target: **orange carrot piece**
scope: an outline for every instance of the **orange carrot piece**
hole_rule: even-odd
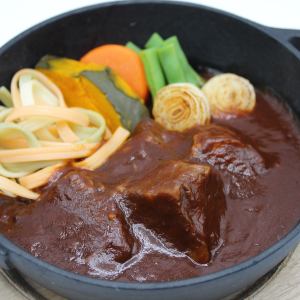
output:
[[[136,93],[141,99],[146,99],[148,92],[148,88],[143,65],[141,60],[137,53],[130,49],[124,46],[115,44],[109,44],[92,49],[81,58],[81,62],[86,63],[92,63],[107,66],[109,67],[124,79],[127,83]]]

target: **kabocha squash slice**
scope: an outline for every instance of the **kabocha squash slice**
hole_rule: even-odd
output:
[[[55,57],[56,56],[46,55],[40,60],[36,66],[39,69],[46,69],[55,71],[58,73],[68,76],[77,77],[82,71],[102,71],[109,67],[94,64],[90,63],[88,64],[77,61],[72,59]],[[126,82],[123,78],[119,76],[119,75],[112,71],[111,74],[115,84],[118,89],[122,90],[123,93],[132,98],[140,101],[143,103],[145,102],[141,99],[139,97]]]
[[[106,97],[111,103],[114,107],[116,111],[120,116],[122,125],[127,129],[131,131],[133,130],[140,120],[148,116],[148,111],[145,105],[138,101],[129,97],[117,88],[113,80],[112,71],[107,68],[102,71],[85,71],[81,73],[84,77],[88,79],[104,93]]]
[[[64,58],[58,58],[51,56],[44,56],[36,66],[38,70],[42,72],[56,84],[61,90],[64,96],[66,104],[70,106],[82,107],[96,111],[102,114],[106,121],[108,127],[113,133],[120,125],[131,131],[142,118],[148,116],[148,110],[124,80],[110,69],[105,67],[91,64],[84,64],[75,60]]]
[[[101,91],[92,83],[86,78],[82,76],[73,77],[65,75],[59,72],[54,71],[45,69],[38,69],[42,72],[58,86],[62,92],[64,96],[65,101],[68,106],[80,107],[98,112],[105,118],[107,125],[111,131],[115,131],[121,125],[120,115],[117,113],[112,105]]]

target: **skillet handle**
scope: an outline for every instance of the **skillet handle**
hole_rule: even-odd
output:
[[[292,45],[293,47],[299,51],[300,51],[300,30],[292,29],[282,29],[270,27],[264,27],[265,31],[282,42],[283,43],[288,45]]]

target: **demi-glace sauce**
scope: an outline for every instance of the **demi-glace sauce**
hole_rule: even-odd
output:
[[[0,210],[0,221],[2,232],[11,240],[36,256],[50,263],[71,271],[99,278],[136,281],[163,281],[186,278],[214,272],[236,264],[260,253],[280,239],[300,221],[300,132],[298,126],[290,113],[274,96],[258,91],[255,111],[247,116],[226,120],[214,120],[214,124],[224,127],[226,138],[223,139],[218,126],[195,128],[184,133],[167,132],[152,121],[144,121],[126,144],[102,167],[94,172],[76,170],[68,168],[55,175],[50,184],[42,190],[42,200],[35,204],[27,204],[4,198]],[[174,193],[165,182],[174,182],[174,186],[180,181],[176,176],[177,165],[182,169],[200,161],[204,165],[208,165],[215,179],[205,186],[199,193],[206,193],[206,210],[201,221],[207,227],[202,231],[193,231],[193,226],[187,223],[184,218],[178,217],[181,213],[168,197],[159,200],[162,204],[155,206],[151,200],[157,189],[166,189],[166,195]],[[199,241],[195,244],[192,239],[199,234],[206,242]],[[196,141],[202,150],[192,148]],[[181,181],[189,180],[186,174],[180,177]],[[130,192],[130,201],[122,194]],[[157,133],[157,141],[150,141],[150,135],[155,138]],[[193,170],[202,173],[196,165]],[[228,147],[218,146],[229,143]],[[170,211],[165,203],[170,203]],[[200,132],[199,138],[194,137]]]

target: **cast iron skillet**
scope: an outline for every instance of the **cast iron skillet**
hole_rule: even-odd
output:
[[[48,53],[56,55],[77,58],[90,49],[100,44],[109,43],[124,43],[130,40],[142,45],[153,31],[157,31],[166,37],[177,34],[193,66],[206,65],[223,70],[234,72],[249,78],[256,85],[273,87],[291,107],[296,115],[300,117],[300,55],[297,49],[300,45],[300,33],[296,31],[274,29],[265,27],[229,14],[213,9],[193,4],[184,4],[179,2],[147,1],[125,1],[127,2],[108,3],[80,9],[53,18],[26,31],[5,45],[0,51],[0,83],[8,85],[14,72],[23,67],[33,67],[40,57]],[[285,236],[270,248],[259,255],[232,267],[216,273],[184,280],[159,283],[133,283],[98,280],[65,271],[37,259],[10,242],[4,237],[0,235],[0,265],[4,268],[13,268],[45,287],[70,299],[83,299],[87,300],[102,299],[170,299],[174,300],[179,299],[219,299],[234,294],[245,289],[270,270],[292,251],[300,240],[300,223]]]

